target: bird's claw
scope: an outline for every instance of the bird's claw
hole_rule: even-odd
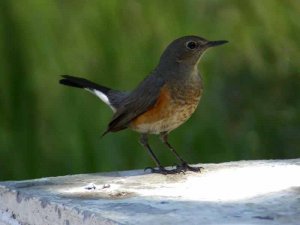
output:
[[[199,172],[201,172],[201,169],[203,169],[203,167],[194,167],[190,166],[186,163],[182,163],[181,165],[175,164],[175,169],[171,169],[169,170],[163,167],[154,168],[152,167],[147,167],[143,170],[145,171],[150,170],[151,173],[157,173],[165,175],[170,174],[178,174],[183,173],[184,175],[186,171]]]
[[[176,169],[181,170],[183,173],[187,171],[197,172],[201,172],[201,170],[205,168],[201,167],[194,167],[190,166],[186,163],[182,163],[182,164],[176,167]]]
[[[143,170],[145,171],[150,170],[151,173],[157,173],[165,175],[172,174],[177,174],[182,172],[184,171],[180,170],[176,167],[176,169],[171,169],[169,170],[163,167],[154,168],[152,167],[148,167]]]

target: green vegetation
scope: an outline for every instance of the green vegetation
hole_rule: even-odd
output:
[[[205,83],[205,92],[198,109],[189,121],[171,134],[170,140],[186,160],[194,163],[203,162],[217,162],[235,160],[286,158],[300,157],[300,1],[286,0],[254,0],[242,1],[238,0],[220,1],[213,0],[193,1],[153,1],[133,1],[125,0],[93,1],[29,0],[23,1],[1,0],[0,6],[0,179],[19,179],[101,171],[135,169],[153,165],[151,160],[137,142],[138,135],[130,130],[108,135],[101,140],[100,136],[111,116],[111,111],[95,97],[82,90],[68,88],[58,84],[59,74],[70,74],[85,77],[102,84],[120,89],[132,89],[155,66],[162,51],[171,40],[187,34],[196,34],[212,40],[223,39],[230,40],[229,44],[208,51],[203,58],[200,67]],[[157,138],[150,138],[154,150],[166,165],[174,164],[175,159]]]

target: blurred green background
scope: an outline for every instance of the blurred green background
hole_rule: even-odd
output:
[[[102,84],[123,90],[134,88],[137,83],[154,68],[163,50],[170,41],[181,36],[191,34],[199,35],[212,40],[224,39],[229,40],[229,44],[208,51],[202,59],[200,70],[204,78],[205,91],[198,109],[191,119],[172,133],[169,139],[187,161],[194,163],[220,162],[234,160],[300,158],[300,0],[250,0],[246,1],[234,0],[223,1],[211,0],[194,1],[160,0],[143,1],[125,0],[94,1],[34,0],[19,1],[15,0],[1,0],[0,6],[0,180],[33,178],[38,177],[103,171],[135,169],[153,165],[152,161],[138,143],[138,134],[129,130],[100,137],[111,117],[111,110],[96,98],[83,90],[69,88],[58,84],[59,74],[70,74],[85,77]],[[172,165],[176,160],[155,136],[150,141],[154,149],[165,165]]]

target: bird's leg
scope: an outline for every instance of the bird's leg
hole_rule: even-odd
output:
[[[172,152],[181,163],[186,163],[186,161],[180,157],[180,156],[176,151],[171,145],[168,141],[168,135],[165,131],[164,133],[162,133],[161,132],[160,137],[162,141]]]
[[[171,174],[177,173],[177,171],[175,170],[168,170],[163,167],[158,159],[152,150],[149,144],[148,143],[148,135],[146,134],[141,134],[140,139],[140,143],[147,151],[155,163],[158,168],[159,169],[157,169],[150,167],[145,168],[145,170],[150,169],[151,172],[154,173]]]
[[[195,167],[189,166],[187,162],[181,157],[171,145],[168,141],[168,133],[166,132],[164,132],[160,134],[160,137],[162,141],[171,151],[181,163],[181,165],[177,166],[177,170],[184,171],[182,172],[187,171],[200,172],[200,170],[204,168],[200,167]]]

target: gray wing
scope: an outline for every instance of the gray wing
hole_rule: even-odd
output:
[[[107,129],[103,135],[109,132],[115,132],[127,128],[130,122],[138,116],[145,112],[155,104],[160,94],[160,90],[164,84],[164,80],[160,77],[152,75],[150,75],[143,80],[135,90],[131,92],[128,96],[124,98],[109,124]]]

